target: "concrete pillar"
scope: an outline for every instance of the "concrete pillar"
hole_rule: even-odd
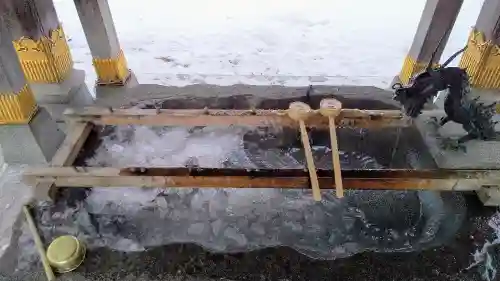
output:
[[[50,161],[65,136],[58,128],[56,123],[44,109],[39,108],[35,100],[32,90],[25,77],[23,71],[12,42],[12,37],[10,28],[4,16],[0,16],[0,144],[3,150],[4,158],[6,163],[27,164],[35,164],[46,163]]]
[[[408,54],[404,62],[399,78],[400,81],[405,84],[409,82],[410,78],[424,69],[430,61],[432,54],[437,47],[442,37],[443,39],[439,48],[436,53],[433,63],[438,63],[442,53],[445,47],[452,28],[459,13],[463,0],[427,0],[412,44]]]
[[[469,75],[473,86],[477,88],[496,89],[500,89],[500,1],[496,0],[485,0],[482,7],[474,28],[471,32],[467,43],[468,47],[461,59],[459,66],[465,69]]]
[[[0,17],[0,104],[0,124],[25,124],[29,122],[37,110],[37,104],[31,89],[26,80],[15,50],[12,44],[11,35],[4,17]]]
[[[124,54],[120,46],[109,6],[107,0],[74,0],[79,17],[93,57],[93,64],[98,77],[97,85],[124,85],[130,76],[130,74]]]
[[[75,93],[81,92],[80,88],[85,87],[85,71],[73,69],[73,62],[68,44],[62,27],[60,23],[52,0],[3,0],[1,6],[2,16],[8,25],[12,40],[11,43],[15,49],[25,76],[39,105],[46,107],[54,118],[61,120],[61,108],[67,107],[74,99]],[[91,102],[90,92],[87,104]]]

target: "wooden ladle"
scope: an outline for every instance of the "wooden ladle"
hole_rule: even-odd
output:
[[[305,121],[313,112],[310,107],[306,104],[302,102],[294,102],[289,105],[289,108],[287,112],[289,117],[294,120],[299,122],[302,143],[305,151],[305,155],[309,174],[311,182],[311,186],[314,200],[317,201],[321,201],[321,195],[316,169],[314,162],[310,143],[305,124]]]
[[[329,121],[329,127],[331,142],[332,156],[336,189],[336,194],[338,198],[343,198],[343,188],[341,170],[339,156],[337,135],[336,132],[335,118],[340,114],[342,107],[341,102],[335,99],[323,99],[320,103],[320,108],[319,110],[322,115],[328,117]]]

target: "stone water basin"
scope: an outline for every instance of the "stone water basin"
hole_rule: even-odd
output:
[[[90,247],[105,247],[125,251],[141,251],[147,248],[176,243],[195,243],[210,251],[227,253],[244,252],[262,248],[286,246],[313,258],[328,259],[343,257],[365,251],[389,252],[416,251],[443,243],[452,237],[460,226],[465,214],[464,200],[460,194],[447,192],[417,191],[347,191],[345,198],[338,200],[331,191],[323,191],[323,201],[313,202],[310,190],[263,189],[259,190],[231,189],[144,189],[129,187],[108,189],[96,187],[92,189],[62,189],[62,198],[57,205],[40,207],[38,218],[43,236],[47,239],[63,234],[73,234],[85,241]],[[180,166],[193,163],[208,167],[257,167],[280,168],[304,167],[304,161],[297,131],[277,128],[179,128],[128,126],[112,127],[96,128],[89,138],[75,164],[94,166]],[[385,168],[434,168],[435,164],[416,128],[367,130],[343,128],[338,130],[342,167],[354,169]],[[245,109],[252,107],[267,109],[287,108],[289,103],[298,99],[268,99],[240,96],[223,98],[194,98],[140,103],[136,106],[143,108],[154,108],[155,104],[165,108],[205,108]],[[328,132],[310,131],[316,165],[321,168],[331,167]],[[378,101],[338,97],[346,108],[375,109],[395,109],[395,105]],[[315,109],[323,96],[314,96],[307,101]]]

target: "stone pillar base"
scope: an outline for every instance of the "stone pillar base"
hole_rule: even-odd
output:
[[[483,141],[481,140],[472,140],[465,143],[467,152],[459,151],[445,150],[441,149],[440,145],[443,138],[450,138],[457,139],[467,134],[461,125],[451,122],[436,130],[436,126],[429,124],[431,116],[438,119],[446,115],[443,110],[432,110],[424,113],[416,119],[415,124],[435,161],[439,168],[452,169],[498,169],[500,166],[500,151],[498,148],[500,144],[500,140]],[[500,123],[496,129],[500,130]]]
[[[489,187],[483,187],[479,190],[476,193],[478,197],[485,207],[486,206],[500,206],[500,187],[498,186],[493,186]]]
[[[96,85],[95,89],[96,97],[96,103],[99,104],[99,100],[104,99],[102,98],[109,99],[115,99],[119,100],[123,98],[124,91],[129,91],[138,85],[140,85],[134,73],[130,70],[130,77],[124,85],[118,86],[104,85],[106,86],[100,85]]]
[[[93,60],[93,64],[97,74],[98,78],[96,84],[100,86],[110,85],[121,86],[125,85],[130,77],[130,70],[128,69],[127,62],[124,55],[121,49],[118,56],[114,58],[105,58],[107,59],[95,58]]]
[[[47,84],[41,83],[32,83],[31,85],[35,98],[39,105],[45,108],[55,120],[57,122],[64,122],[63,115],[64,110],[70,106],[73,107],[79,107],[93,104],[94,100],[90,92],[85,84],[85,73],[83,70],[73,69],[72,70],[67,78],[60,83]]]
[[[58,104],[62,104],[67,103],[71,100],[71,96],[72,92],[76,91],[84,84],[85,74],[83,70],[72,69],[69,75],[60,83],[30,83],[32,90],[36,100],[40,104],[53,103]]]
[[[5,162],[9,164],[45,164],[49,163],[64,139],[65,135],[58,127],[56,123],[44,108],[40,108],[28,124],[18,125],[3,125],[0,129],[0,142],[3,151]]]
[[[476,30],[472,30],[467,43],[467,49],[464,53],[460,61],[459,66],[467,71],[470,78],[471,85],[478,88],[491,89],[500,89],[500,46],[495,44],[490,40],[486,41],[484,34]]]

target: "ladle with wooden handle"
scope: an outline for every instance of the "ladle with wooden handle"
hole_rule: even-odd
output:
[[[294,120],[299,122],[302,143],[305,151],[305,155],[310,179],[313,196],[315,201],[321,201],[321,194],[318,179],[311,149],[310,143],[305,124],[305,121],[313,112],[310,107],[306,104],[302,102],[294,102],[289,105],[289,108],[287,112],[289,117]]]
[[[340,114],[342,107],[341,102],[335,99],[323,99],[320,103],[320,108],[319,110],[322,115],[328,117],[329,121],[329,127],[331,142],[332,155],[334,175],[336,188],[336,194],[338,198],[343,198],[343,190],[341,170],[340,163],[338,147],[338,143],[336,131],[335,118]]]

